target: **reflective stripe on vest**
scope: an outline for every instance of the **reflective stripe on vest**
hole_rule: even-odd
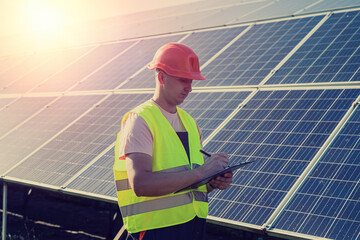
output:
[[[136,203],[129,206],[123,207],[120,208],[122,216],[122,217],[126,217],[146,212],[159,210],[164,209],[172,208],[177,206],[184,205],[192,203],[192,192],[188,192],[180,195],[173,195],[168,197],[160,198],[143,202]],[[198,201],[207,202],[207,196],[208,195],[203,192],[193,192],[194,196],[197,202]]]
[[[190,190],[185,192],[157,197],[137,197],[130,187],[127,176],[125,160],[119,160],[118,142],[115,148],[115,153],[114,173],[118,197],[118,202],[126,229],[131,233],[152,229],[174,225],[186,222],[197,216],[202,218],[206,218],[208,212],[207,193],[206,184],[194,190]],[[199,151],[201,147],[200,138],[196,124],[192,117],[178,107],[177,111],[184,126],[188,133],[190,159],[191,163],[189,166],[189,161],[185,150],[178,136],[170,124],[161,112],[159,108],[150,101],[149,101],[130,111],[136,113],[144,119],[152,133],[154,141],[153,156],[153,172],[179,172],[189,170],[198,167],[203,164],[203,156]],[[127,114],[123,117],[123,121],[127,118]]]

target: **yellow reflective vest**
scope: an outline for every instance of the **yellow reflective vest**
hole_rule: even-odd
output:
[[[119,156],[119,132],[115,149],[114,175],[117,189],[118,202],[125,227],[130,233],[176,225],[187,222],[197,216],[201,218],[206,218],[208,213],[208,199],[206,185],[201,186],[197,189],[174,194],[174,193],[158,197],[137,197],[129,185],[125,161],[125,156]],[[161,112],[161,110],[151,101],[147,101],[125,115],[122,121],[126,120],[129,113],[133,112],[138,114],[145,120],[151,131],[153,136],[153,141],[152,172],[177,172],[192,169],[201,165],[204,163],[203,157],[199,150],[201,149],[200,137],[197,126],[193,118],[187,113],[178,107],[177,110],[179,116],[188,134],[190,158],[190,164],[185,150],[179,138],[173,128]]]

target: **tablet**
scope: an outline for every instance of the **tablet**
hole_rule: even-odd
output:
[[[212,179],[220,175],[222,175],[228,172],[232,172],[232,171],[242,167],[250,163],[254,162],[255,161],[250,161],[248,162],[244,162],[230,167],[230,166],[222,170],[204,178],[190,185],[175,192],[176,193],[177,193],[188,190],[195,189],[207,183]]]

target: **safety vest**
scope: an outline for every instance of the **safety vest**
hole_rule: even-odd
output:
[[[208,198],[206,184],[196,189],[174,194],[174,193],[158,197],[137,197],[129,184],[124,156],[119,156],[119,132],[115,149],[114,175],[117,189],[118,202],[123,219],[124,225],[128,232],[132,233],[175,225],[187,222],[197,216],[201,218],[206,218],[208,213]],[[188,134],[190,158],[190,163],[186,152],[179,138],[173,128],[157,106],[152,101],[148,101],[127,113],[123,118],[122,123],[126,120],[130,112],[136,113],[144,119],[152,132],[153,140],[152,171],[173,172],[188,170],[198,167],[204,163],[203,157],[199,150],[201,149],[200,137],[197,126],[193,118],[182,109],[176,108],[179,116]]]

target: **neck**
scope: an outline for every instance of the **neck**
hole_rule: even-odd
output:
[[[164,100],[161,99],[161,98],[154,96],[153,96],[152,100],[156,103],[162,108],[166,111],[170,113],[176,113],[177,111],[176,106],[174,105],[172,105],[168,103]]]

